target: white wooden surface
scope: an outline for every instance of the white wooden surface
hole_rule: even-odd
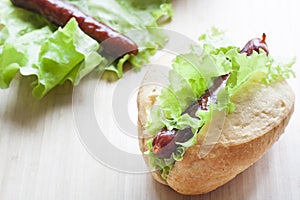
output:
[[[299,121],[300,117],[299,102],[300,88],[300,73],[298,62],[295,68],[298,78],[289,80],[296,94],[296,103],[295,112],[284,134],[280,139],[261,160],[227,184],[213,192],[199,196],[182,196],[168,188],[153,181],[149,174],[136,175],[118,172],[102,165],[93,158],[85,149],[77,135],[72,110],[72,88],[68,83],[56,89],[40,101],[33,98],[29,86],[30,78],[14,80],[10,89],[0,91],[0,199],[7,200],[55,199],[59,200],[72,199],[100,199],[117,200],[121,199],[136,200],[146,199],[150,200],[161,199],[183,200],[206,199],[248,199],[254,200],[277,199],[300,199],[300,161],[299,157],[300,131]],[[227,34],[238,45],[242,46],[250,38],[260,36],[263,32],[267,33],[267,38],[272,56],[289,57],[297,56],[300,60],[300,25],[298,20],[300,16],[298,0],[271,0],[261,1],[257,0],[247,1],[230,0],[226,1],[212,0],[174,0],[175,15],[173,21],[165,27],[169,29],[180,32],[195,40],[200,34],[213,25],[227,30]]]

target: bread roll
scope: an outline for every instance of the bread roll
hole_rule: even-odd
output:
[[[226,116],[224,125],[221,136],[210,152],[204,157],[199,156],[202,147],[206,132],[210,124],[206,124],[202,129],[198,137],[197,144],[187,149],[182,161],[176,161],[166,180],[162,179],[159,171],[152,172],[153,178],[159,182],[167,185],[180,193],[188,195],[193,195],[207,193],[226,183],[260,159],[263,155],[282,134],[293,112],[294,106],[294,93],[286,81],[281,81],[266,85],[253,80],[241,88],[231,100],[234,102],[236,107],[233,113]],[[145,129],[147,118],[151,108],[160,92],[160,88],[157,86],[145,85],[140,87],[137,100],[138,106],[138,121],[140,140],[140,148],[143,153],[147,151],[146,141],[150,138]],[[147,155],[143,155],[147,164],[148,162]]]

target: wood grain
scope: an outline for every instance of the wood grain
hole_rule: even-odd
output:
[[[289,81],[296,94],[296,103],[295,112],[283,136],[264,156],[261,160],[227,184],[212,192],[201,196],[184,196],[178,194],[167,187],[153,181],[149,174],[133,174],[119,172],[106,167],[95,160],[85,149],[78,136],[72,110],[72,86],[68,83],[56,89],[50,93],[42,100],[37,100],[31,95],[30,86],[30,78],[22,79],[16,78],[9,89],[0,91],[0,199],[7,200],[57,199],[61,200],[70,199],[100,199],[117,200],[121,199],[136,200],[144,199],[151,200],[157,199],[188,200],[213,200],[224,199],[236,200],[294,199],[300,199],[300,161],[299,157],[300,129],[299,121],[300,117],[299,101],[300,89],[300,73],[298,62],[294,68],[298,77]],[[194,40],[202,33],[213,25],[227,30],[227,35],[238,45],[242,46],[250,38],[260,36],[262,32],[266,32],[271,54],[275,56],[290,57],[296,56],[300,59],[300,28],[298,20],[300,16],[299,8],[300,4],[295,0],[240,1],[236,0],[221,1],[213,0],[174,0],[174,18],[172,22],[166,25],[166,28],[182,33]],[[106,86],[108,91],[110,86]]]

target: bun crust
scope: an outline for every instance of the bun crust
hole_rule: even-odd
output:
[[[231,114],[226,116],[224,126],[220,138],[209,153],[203,158],[199,153],[204,146],[205,134],[211,124],[207,124],[202,128],[198,138],[197,144],[187,149],[182,161],[175,163],[166,180],[161,179],[159,172],[152,172],[153,178],[159,182],[168,185],[179,193],[190,195],[201,194],[209,192],[226,183],[260,159],[263,155],[280,137],[289,121],[294,109],[294,93],[286,81],[282,81],[267,85],[252,80],[250,83],[240,89],[236,96],[231,99],[235,104],[235,111]],[[137,100],[138,104],[138,120],[140,144],[140,150],[143,152],[147,151],[147,147],[146,142],[150,137],[145,130],[145,127],[150,110],[160,92],[160,88],[156,86],[145,85],[140,87]],[[146,162],[148,165],[148,157],[144,156]]]

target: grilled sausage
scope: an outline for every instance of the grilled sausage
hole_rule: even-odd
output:
[[[248,57],[249,56],[252,55],[253,51],[257,51],[255,52],[259,53],[259,49],[261,49],[265,51],[268,56],[269,52],[265,39],[266,41],[266,34],[264,33],[263,32],[262,39],[258,38],[251,39],[251,40],[246,43],[246,44],[240,52],[241,53],[246,53]]]
[[[120,57],[126,54],[138,54],[138,48],[136,44],[131,40],[127,37],[119,33],[105,24],[90,16],[84,13],[72,5],[66,2],[58,0],[10,0],[16,6],[24,8],[40,14],[44,16],[48,20],[52,23],[58,26],[64,26],[70,19],[74,17],[78,23],[79,27],[88,35],[98,41],[102,45],[103,49],[103,54],[116,57],[114,58]]]

